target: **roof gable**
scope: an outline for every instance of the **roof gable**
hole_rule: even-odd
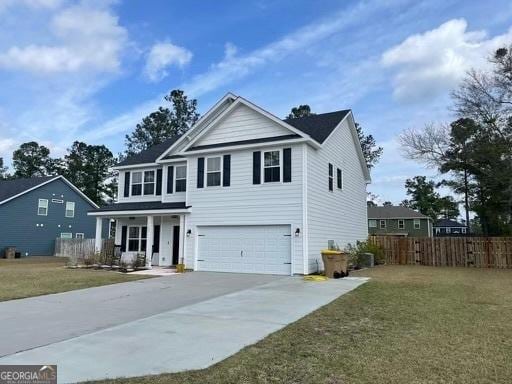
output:
[[[134,165],[141,164],[148,164],[155,163],[157,159],[181,137],[181,135],[177,135],[170,138],[159,144],[153,146],[135,155],[127,157],[127,158],[116,165],[116,167],[121,167]]]
[[[27,178],[0,181],[0,205],[8,202],[31,191],[57,180],[61,180],[64,182],[76,192],[85,200],[94,207],[99,207],[81,191],[63,176],[59,175],[60,176],[51,176]]]
[[[285,119],[284,121],[308,135],[321,144],[327,139],[340,122],[344,120],[351,111],[352,110],[340,110],[340,111],[318,114],[297,118]]]

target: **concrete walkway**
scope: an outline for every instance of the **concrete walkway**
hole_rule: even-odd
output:
[[[268,283],[193,304],[169,311],[42,347],[1,358],[0,364],[58,364],[59,382],[74,382],[119,377],[128,377],[205,368],[235,353],[245,346],[255,343],[269,334],[302,317],[365,282],[364,278],[348,278],[323,282],[306,282],[300,277],[276,278]],[[26,333],[32,333],[29,328],[25,328]],[[95,316],[102,316],[101,312],[96,312]]]

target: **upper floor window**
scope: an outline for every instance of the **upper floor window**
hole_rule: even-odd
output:
[[[131,184],[131,195],[134,196],[138,196],[142,195],[142,172],[132,172],[131,179],[132,179]]]
[[[64,239],[72,239],[73,237],[72,233],[60,233],[60,237]]]
[[[420,219],[414,219],[414,229],[420,229],[421,227],[420,223]]]
[[[76,233],[75,236],[76,239],[83,239],[85,238],[84,233]]]
[[[337,187],[338,189],[342,189],[343,187],[343,174],[341,169],[337,168]]]
[[[184,166],[176,166],[175,171],[175,191],[178,192],[185,192],[186,190],[186,183],[187,169],[186,165],[182,165]]]
[[[207,186],[221,186],[221,156],[217,157],[213,157],[207,158],[207,170],[206,174],[207,182]]]
[[[155,170],[141,172],[140,171],[131,173],[131,196],[151,195],[155,195]]]
[[[156,171],[153,170],[149,171],[145,171],[144,174],[144,195],[154,195],[155,193],[155,172]]]
[[[401,229],[405,229],[405,221],[403,219],[399,219],[398,222],[398,228]]]
[[[466,232],[466,228],[462,228],[462,233],[465,234]]]
[[[330,162],[328,165],[328,183],[329,191],[333,191],[334,174],[333,167],[333,166]]]
[[[48,199],[39,199],[38,202],[38,215],[47,216],[48,212]]]
[[[372,219],[368,220],[369,229],[370,228],[376,228],[377,226],[377,220],[373,219]]]
[[[386,227],[386,220],[380,220],[380,223],[379,224],[381,229],[385,229]]]
[[[73,202],[66,202],[65,217],[69,218],[73,218],[75,215],[75,203]]]
[[[280,180],[281,169],[280,162],[280,151],[272,151],[264,152],[264,182],[279,182]]]

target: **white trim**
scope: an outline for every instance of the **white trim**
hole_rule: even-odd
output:
[[[76,233],[75,234],[75,238],[79,239],[83,239],[85,238],[85,234],[84,233],[80,233],[78,232]],[[79,236],[80,234],[80,238]]]
[[[428,220],[432,220],[431,218],[423,217],[384,217],[386,218],[378,217],[368,217],[368,219],[374,219],[378,220],[383,219],[383,220],[400,219],[406,219],[404,220],[413,219]]]
[[[386,229],[387,227],[387,220],[385,219],[380,219],[379,222],[379,229]],[[384,224],[384,226],[381,225]]]
[[[184,134],[156,159],[156,163],[164,160],[162,159],[169,154],[173,148],[179,145],[182,141],[187,140],[191,140],[190,135],[195,131],[212,115],[214,111],[218,109],[226,101],[230,99],[233,101],[238,97],[229,91],[226,95],[225,95],[218,101],[202,116],[200,118],[189,131]]]
[[[147,246],[148,236],[148,225],[141,224],[139,225],[128,225],[127,227],[126,252],[135,252],[139,253],[146,252],[146,248],[142,249],[142,239],[146,240],[146,244]],[[138,250],[134,251],[129,250],[129,243],[130,239],[139,241],[138,242]],[[130,235],[130,228],[138,228],[138,237],[136,238],[131,238]],[[142,236],[142,228],[146,226],[146,236],[144,239]],[[147,254],[146,256],[146,261],[147,259]]]
[[[368,228],[378,228],[378,226],[377,219],[370,219],[366,220],[368,221]],[[370,225],[370,222],[372,222],[376,224],[372,226],[373,225]]]
[[[400,228],[401,230],[405,229],[405,219],[398,219],[397,221],[398,221],[397,225],[399,230]],[[400,225],[401,223],[402,225],[402,226]]]
[[[25,194],[31,191],[41,187],[54,181],[58,179],[61,179],[76,192],[80,194],[80,196],[84,198],[87,202],[95,208],[99,208],[99,206],[90,199],[81,191],[63,176],[59,175],[47,181],[41,183],[20,193],[10,197],[2,201],[0,201],[0,205],[1,205],[7,202]]]
[[[262,149],[261,152],[262,156],[261,157],[260,178],[261,182],[260,185],[268,184],[272,185],[273,184],[283,184],[283,149],[285,148],[276,148],[272,149],[267,149],[269,150]],[[265,179],[265,167],[264,163],[265,163],[264,157],[266,152],[278,152],[279,154],[279,169],[280,167],[279,173],[280,177],[279,181],[270,181],[266,182]],[[275,168],[275,166],[271,166],[273,167],[268,167],[271,168]]]
[[[370,172],[367,166],[366,161],[364,157],[358,136],[352,111],[350,110],[348,114],[341,121],[324,141],[324,144],[328,140],[335,130],[338,129],[345,119],[350,118],[349,126],[351,131],[354,143],[360,162],[367,184],[371,184],[371,179]]]
[[[119,166],[115,166],[111,168],[114,170],[123,170],[137,168],[153,167],[157,167],[159,164],[155,162],[151,163],[140,163],[129,165]]]
[[[75,216],[75,206],[76,206],[75,202],[70,201],[66,201],[65,210],[65,217],[68,218],[74,218]],[[68,216],[68,210],[73,212],[71,216]],[[72,209],[68,209],[68,204],[72,204]]]
[[[46,216],[48,215],[49,205],[49,200],[44,198],[40,198],[38,199],[37,214],[39,216]],[[45,213],[43,214],[38,211],[42,208],[46,209]],[[45,202],[45,204],[41,205],[41,202]]]
[[[421,229],[421,219],[415,218],[417,219],[413,219],[413,227],[416,231],[417,230]],[[417,223],[417,227],[416,225]]]
[[[285,146],[291,144],[305,143],[308,142],[307,140],[302,138],[293,139],[271,142],[265,142],[259,143],[238,145],[232,146],[228,145],[220,147],[206,149],[196,150],[192,150],[185,152],[180,152],[180,154],[185,156],[190,155],[209,153],[221,152],[225,152],[228,150],[231,152],[239,150],[254,148],[264,148],[270,146]]]
[[[90,212],[87,213],[88,216],[105,216],[109,217],[126,216],[142,216],[158,214],[173,214],[190,213],[191,211],[187,209],[157,209],[155,210],[133,210],[119,211],[111,210],[113,211]]]
[[[181,165],[176,165],[175,164],[173,174],[174,172],[173,179],[173,184],[174,190],[173,188],[174,193],[185,193],[187,190],[188,184],[187,186],[188,180],[188,169],[187,164],[183,164]],[[175,183],[179,180],[185,180],[185,191],[177,191],[177,183]],[[177,168],[179,168],[180,167],[185,168],[185,178],[183,178],[177,179]]]
[[[303,240],[303,259],[304,275],[307,275],[309,272],[309,265],[308,232],[308,198],[307,200],[308,192],[307,173],[308,169],[307,164],[307,156],[308,148],[305,144],[303,147],[303,151],[302,182],[302,191],[303,195],[302,198],[303,222],[302,226],[303,228],[302,232]]]
[[[60,238],[67,239],[71,239],[73,238],[73,234],[69,232],[61,232],[60,234]],[[62,237],[64,236],[62,235],[70,235],[68,236]]]
[[[215,156],[211,156],[205,157],[204,166],[204,178],[203,182],[205,188],[215,188],[222,187],[223,185],[223,165],[224,157],[221,155],[213,155]],[[217,158],[221,159],[220,160],[220,167],[219,171],[212,171],[209,173],[220,173],[220,178],[219,185],[214,185],[208,186],[207,182],[208,178],[208,160],[211,159],[215,159]]]
[[[167,164],[172,163],[185,162],[187,159],[183,157],[179,157],[181,158],[169,159],[161,160],[157,163],[160,164]]]

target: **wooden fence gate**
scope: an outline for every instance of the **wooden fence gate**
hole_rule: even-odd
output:
[[[384,251],[386,263],[391,264],[399,264],[441,266],[478,267],[489,268],[512,268],[512,237],[409,237],[387,236],[370,236],[369,241],[373,244],[379,245]]]

